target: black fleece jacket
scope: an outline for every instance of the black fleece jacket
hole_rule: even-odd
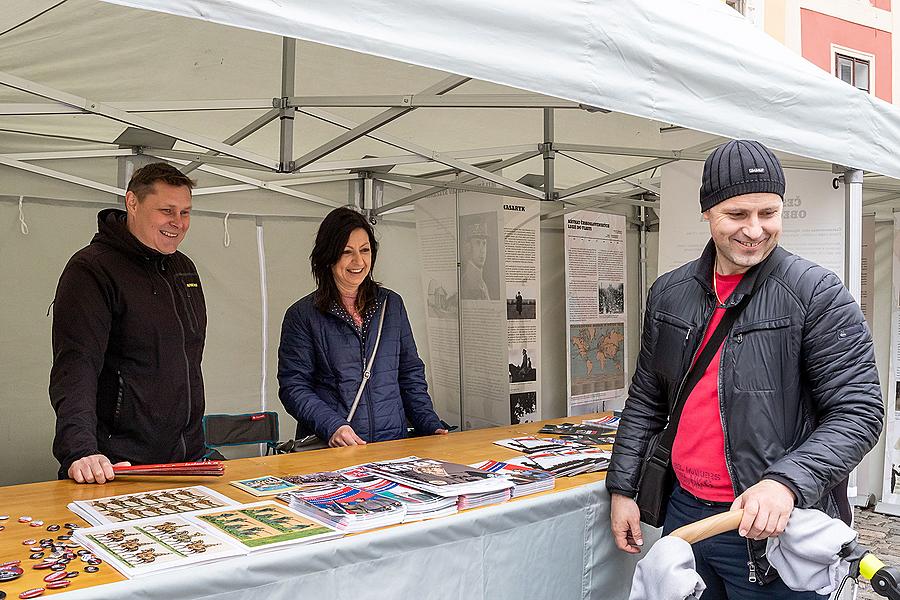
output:
[[[60,277],[54,302],[52,333],[53,359],[48,393],[57,418],[53,452],[60,464],[59,478],[65,478],[72,461],[100,452],[114,462],[127,460],[136,465],[199,459],[204,449],[201,422],[205,407],[201,364],[206,328],[205,302],[196,267],[188,257],[179,252],[166,256],[141,244],[126,228],[126,213],[112,208],[98,213],[98,232],[88,246],[73,254]]]

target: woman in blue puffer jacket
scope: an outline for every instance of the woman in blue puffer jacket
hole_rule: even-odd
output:
[[[338,208],[327,215],[320,226],[310,258],[317,289],[291,306],[286,313],[283,321],[278,364],[279,396],[287,411],[298,420],[299,429],[313,433],[332,447],[347,446],[406,437],[408,420],[422,434],[446,434],[428,393],[423,364],[418,355],[407,314],[401,296],[375,282],[372,277],[378,246],[372,227],[361,214],[348,208]],[[375,345],[382,311],[385,311],[381,336],[370,375],[352,417],[348,419]]]

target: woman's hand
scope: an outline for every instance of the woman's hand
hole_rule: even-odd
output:
[[[367,443],[356,434],[350,425],[345,425],[338,428],[329,440],[329,447],[340,447],[358,445],[364,445]]]
[[[446,429],[440,428],[435,430],[433,434],[436,435],[446,435],[450,432]]]

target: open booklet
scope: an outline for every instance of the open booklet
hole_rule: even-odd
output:
[[[366,464],[366,468],[384,478],[421,490],[445,497],[496,492],[509,490],[514,486],[511,482],[499,476],[467,465],[432,459],[428,459],[412,456],[400,459]]]
[[[138,520],[147,518],[188,513],[210,509],[235,505],[239,503],[202,485],[179,488],[158,490],[100,498],[92,500],[74,501],[67,506],[70,510],[93,525],[100,525]]]
[[[129,578],[178,569],[291,544],[303,544],[341,537],[340,532],[305,517],[278,503],[268,501],[190,514],[148,518],[122,523],[77,529],[72,537]]]

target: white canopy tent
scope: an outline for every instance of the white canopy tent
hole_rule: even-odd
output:
[[[847,247],[858,248],[861,169],[877,203],[900,197],[900,159],[889,150],[900,146],[900,114],[891,106],[840,82],[782,47],[717,0],[594,2],[430,2],[178,1],[11,0],[0,18],[0,273],[8,311],[0,328],[0,378],[11,392],[2,407],[46,424],[26,432],[7,419],[4,453],[17,465],[2,480],[10,482],[51,477],[52,414],[46,400],[46,374],[49,368],[49,320],[43,317],[65,259],[90,239],[96,204],[115,204],[130,166],[140,154],[186,164],[200,184],[195,193],[196,218],[185,249],[200,265],[212,316],[206,362],[208,401],[212,410],[236,410],[274,403],[274,349],[282,310],[312,286],[305,260],[316,223],[328,209],[348,202],[348,181],[385,182],[383,200],[363,192],[362,206],[378,216],[386,250],[379,260],[379,277],[407,297],[409,306],[421,304],[414,233],[404,212],[415,199],[446,188],[545,199],[549,247],[562,245],[551,219],[569,209],[593,206],[635,208],[644,235],[658,201],[657,167],[675,160],[700,160],[724,137],[753,137],[784,153],[786,167],[852,171]],[[561,249],[545,260],[544,289],[561,296]],[[545,365],[544,394],[560,397],[565,365]],[[545,328],[562,330],[564,303],[545,302]],[[543,336],[556,355],[563,349],[563,332]],[[424,336],[422,308],[411,308],[414,330]]]

